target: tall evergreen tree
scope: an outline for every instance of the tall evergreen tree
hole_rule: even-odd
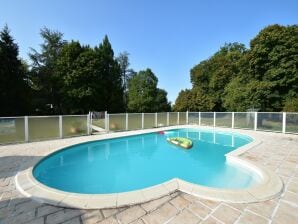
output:
[[[6,25],[0,33],[0,100],[1,104],[0,111],[0,116],[8,116],[23,115],[27,113],[29,108],[28,93],[30,91],[26,81],[26,68],[18,57],[19,52],[18,47],[10,33],[8,26]]]
[[[34,83],[34,87],[36,95],[36,106],[39,111],[46,114],[53,113],[55,114],[64,112],[62,111],[63,106],[61,101],[63,97],[63,93],[61,91],[63,86],[61,77],[59,75],[56,68],[57,59],[60,53],[63,45],[67,42],[63,40],[63,34],[60,32],[51,30],[47,28],[43,28],[40,33],[43,41],[40,52],[32,48],[29,56],[32,62],[31,76]]]
[[[111,45],[107,36],[105,36],[102,43],[97,47],[95,49],[96,55],[99,65],[96,72],[101,76],[102,84],[104,87],[102,90],[101,98],[99,99],[97,103],[102,105],[102,109],[111,112],[122,112],[124,109],[124,96],[123,98],[124,90],[122,84],[121,69],[119,64],[114,57],[114,53]]]

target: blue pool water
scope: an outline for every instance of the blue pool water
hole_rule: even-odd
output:
[[[140,189],[162,183],[176,177],[193,183],[212,187],[221,188],[236,189],[249,187],[258,181],[258,176],[247,169],[226,162],[225,154],[252,141],[248,136],[233,133],[223,132],[218,132],[210,130],[190,129],[178,129],[176,130],[166,131],[164,135],[153,133],[113,139],[97,141],[76,145],[66,148],[51,155],[40,161],[35,167],[33,171],[34,177],[42,183],[50,187],[69,192],[84,193],[92,194],[124,192]],[[187,137],[193,141],[193,147],[189,150],[184,150],[167,142],[165,138],[174,136]]]

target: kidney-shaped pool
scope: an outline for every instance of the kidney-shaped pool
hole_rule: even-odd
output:
[[[33,169],[33,176],[40,182],[50,187],[63,191],[87,194],[100,194],[124,192],[141,189],[165,182],[173,178],[178,178],[192,183],[211,187],[229,189],[241,189],[250,187],[259,181],[260,177],[253,171],[249,169],[226,162],[225,154],[252,141],[250,137],[236,133],[199,129],[176,129],[159,133],[153,133],[96,141],[84,143],[65,148],[50,155],[41,160]],[[193,142],[193,146],[190,150],[185,150],[178,147],[167,142],[166,138],[176,136],[190,138]]]

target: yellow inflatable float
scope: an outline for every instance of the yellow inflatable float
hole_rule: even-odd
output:
[[[167,141],[173,144],[181,147],[185,149],[190,149],[193,145],[192,141],[190,139],[181,137],[173,137],[171,138],[167,138]]]

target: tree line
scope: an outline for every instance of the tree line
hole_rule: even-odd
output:
[[[190,72],[190,77],[192,85],[191,89],[181,90],[175,102],[173,109],[176,111],[243,111],[251,110],[268,111],[298,111],[298,25],[289,26],[271,25],[261,30],[250,42],[250,47],[248,50],[243,43],[229,43],[220,48],[214,55],[194,66]]]
[[[88,113],[88,111],[107,111],[110,113],[115,113],[127,111],[132,112],[145,112],[166,111],[170,110],[170,104],[167,99],[167,91],[157,88],[158,80],[154,73],[149,69],[137,72],[131,69],[127,52],[122,52],[116,58],[110,42],[106,35],[103,40],[98,46],[92,47],[88,45],[83,45],[78,41],[73,40],[69,41],[64,40],[61,32],[43,28],[40,33],[43,41],[40,46],[40,50],[30,49],[29,56],[29,62],[22,60],[19,56],[19,51],[18,46],[10,33],[9,29],[6,25],[0,33],[0,101],[1,103],[0,116],[32,115],[55,114],[77,114]]]

